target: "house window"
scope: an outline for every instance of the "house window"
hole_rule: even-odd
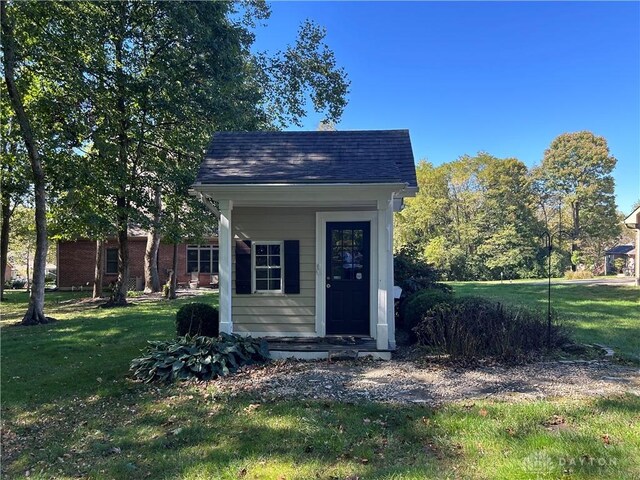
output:
[[[118,248],[106,248],[106,255],[105,274],[118,274]]]
[[[218,274],[218,267],[219,253],[218,248],[210,245],[187,245],[187,273],[196,272]]]
[[[254,242],[252,245],[252,264],[254,273],[253,278],[253,292],[262,292],[283,293],[283,271],[282,262],[283,242]]]

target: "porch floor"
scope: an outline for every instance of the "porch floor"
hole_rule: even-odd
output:
[[[335,352],[347,350],[354,350],[360,352],[378,352],[382,351],[387,352],[391,350],[377,350],[375,338],[367,337],[341,336],[329,336],[325,337],[266,337],[270,351],[305,352]]]

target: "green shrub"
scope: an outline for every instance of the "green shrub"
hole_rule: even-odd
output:
[[[567,279],[590,279],[594,278],[594,277],[593,273],[589,270],[576,270],[578,271],[567,270],[563,276]]]
[[[437,283],[441,276],[439,272],[420,257],[415,250],[409,247],[405,246],[394,256],[394,284],[401,287],[404,295],[409,295],[423,289],[432,288],[437,288],[450,291],[452,289],[448,285]]]
[[[427,312],[433,308],[437,304],[451,301],[454,295],[448,291],[437,289],[426,289],[416,292],[409,296],[402,302],[400,307],[399,324],[409,331],[412,341],[416,340],[414,329],[419,323]]]
[[[167,341],[150,341],[144,356],[133,360],[130,367],[135,378],[144,382],[159,381],[169,382],[192,379],[209,380],[236,372],[241,366],[258,363],[264,363],[270,357],[266,340],[223,333],[217,338],[205,336],[186,336]]]
[[[178,337],[187,335],[194,336],[198,336],[217,337],[219,333],[219,317],[218,310],[210,305],[202,303],[190,303],[181,307],[176,314],[176,328]]]
[[[497,302],[475,297],[465,297],[445,303],[439,303],[426,313],[416,328],[415,332],[421,344],[430,346],[455,358],[473,359],[484,357],[492,357],[508,360],[517,359],[531,352],[542,350],[547,344],[547,313],[520,307],[507,307]],[[554,320],[552,324],[551,347],[557,347],[567,343],[568,339],[563,329]]]

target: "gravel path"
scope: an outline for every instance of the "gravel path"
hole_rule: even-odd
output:
[[[289,360],[273,362],[265,366],[248,368],[233,376],[217,380],[215,384],[223,391],[230,393],[250,393],[264,398],[329,399],[343,401],[356,401],[363,400],[436,405],[449,402],[473,399],[527,400],[554,397],[578,398],[621,394],[627,392],[640,396],[640,368],[623,366],[608,361],[544,362],[512,367],[492,366],[465,369],[442,365],[420,366],[408,360],[375,361],[364,360],[330,363],[325,361],[303,362]]]

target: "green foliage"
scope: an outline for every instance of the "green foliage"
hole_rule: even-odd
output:
[[[432,309],[437,305],[441,303],[446,303],[453,300],[453,295],[450,290],[436,289],[432,288],[418,291],[409,296],[402,302],[400,306],[399,325],[403,327],[410,332],[411,340],[417,340],[414,329],[420,322],[426,313]]]
[[[622,258],[616,258],[613,263],[617,273],[622,273],[623,270],[625,266],[625,260]]]
[[[266,341],[238,335],[222,333],[218,338],[199,336],[192,337],[186,336],[167,341],[150,341],[144,356],[132,360],[130,368],[133,372],[133,377],[147,383],[152,381],[171,382],[190,379],[209,380],[236,372],[241,366],[266,362],[269,357],[268,349]]]
[[[420,189],[416,197],[407,199],[405,209],[396,215],[396,251],[407,245],[412,245],[420,257],[432,264],[449,280],[516,278],[534,275],[539,265],[538,252],[538,237],[541,227],[534,210],[534,194],[526,166],[516,159],[499,159],[485,153],[480,153],[474,157],[464,156],[455,161],[435,167],[424,160],[417,165],[418,184]]]
[[[431,310],[427,311],[415,330],[420,343],[432,347],[455,358],[470,360],[485,357],[493,357],[505,360],[516,360],[532,352],[539,351],[546,347],[547,335],[547,320],[546,313],[522,307],[507,307],[498,302],[478,297],[464,297],[444,303],[436,304]],[[552,325],[551,347],[558,347],[568,342],[568,338],[564,330],[554,321]]]
[[[438,282],[440,275],[438,271],[430,265],[416,253],[415,249],[408,246],[404,246],[394,256],[394,284],[402,288],[402,296],[405,297],[420,290],[428,288],[438,288],[446,291],[451,289],[445,285]]]
[[[210,305],[203,303],[190,303],[181,307],[176,314],[176,328],[178,337],[187,335],[194,336],[200,336],[217,337],[219,333],[219,314],[218,310]]]

